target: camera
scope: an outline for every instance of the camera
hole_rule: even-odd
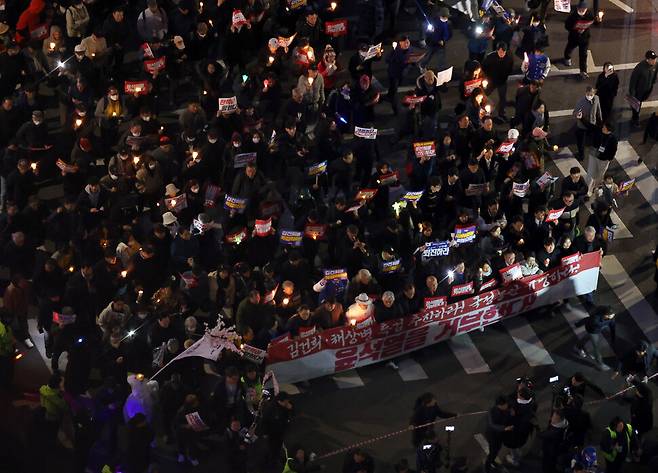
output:
[[[448,432],[453,432],[455,429],[455,427],[451,425],[449,426],[445,426],[445,431]]]

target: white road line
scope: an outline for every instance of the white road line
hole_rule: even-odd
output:
[[[658,214],[658,182],[646,165],[645,163],[637,163],[638,155],[629,142],[625,141],[619,143],[616,159],[630,178],[636,179],[635,186],[640,192],[646,200],[653,208],[654,212]]]
[[[591,50],[588,49],[587,52],[586,68],[588,73],[593,73],[596,69],[596,68]]]
[[[658,346],[658,317],[651,306],[640,291],[636,286],[615,255],[608,255],[603,257],[603,263],[601,267],[601,273],[609,284],[620,301],[649,341],[656,346]]]
[[[28,318],[28,328],[29,334],[35,346],[49,371],[53,372],[52,371],[51,362],[46,356],[45,345],[45,335],[38,332],[37,325],[37,320],[32,318]]]
[[[574,324],[580,320],[587,318],[589,314],[584,308],[578,299],[573,298],[569,300],[569,306],[567,307],[562,306],[559,310],[562,315],[566,319],[573,331],[579,339],[583,337],[586,330],[584,326],[578,327]],[[602,337],[600,345],[601,353],[602,357],[614,357],[615,355],[614,351],[605,337]]]
[[[428,375],[427,374],[420,364],[410,357],[407,357],[396,362],[399,368],[398,372],[403,381],[407,382],[428,379]]]
[[[489,455],[489,446],[488,442],[484,436],[483,434],[479,433],[474,435],[474,438],[476,441],[480,446],[486,455]]]
[[[553,360],[534,330],[529,323],[524,317],[515,317],[504,324],[509,333],[512,337],[515,343],[531,367],[550,365],[555,364]]]
[[[491,371],[489,366],[484,360],[468,334],[462,334],[449,339],[448,344],[456,357],[466,372],[468,374],[487,373]]]
[[[280,387],[280,391],[282,391],[288,393],[289,395],[293,395],[300,394],[301,391],[293,384],[281,384]]]
[[[572,152],[567,148],[563,148],[557,155],[553,161],[564,177],[568,176],[571,167],[578,167],[580,170],[583,177],[588,185],[589,186],[591,180],[582,166],[573,156]],[[615,240],[633,238],[633,235],[613,208],[610,215],[612,222],[618,226],[617,230],[615,232]]]
[[[354,369],[338,373],[333,376],[333,378],[337,385],[339,389],[347,389],[364,386],[364,383],[359,375],[355,369]]]
[[[609,0],[612,4],[618,7],[627,13],[633,13],[634,9],[626,4],[622,2],[619,0]]]

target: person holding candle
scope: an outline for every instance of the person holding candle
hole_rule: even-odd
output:
[[[42,47],[42,52],[45,57],[48,68],[48,72],[54,70],[57,66],[59,60],[66,56],[66,44],[60,27],[56,25],[51,25],[49,36],[43,40]]]

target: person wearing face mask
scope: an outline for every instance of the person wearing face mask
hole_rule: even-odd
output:
[[[611,62],[606,62],[603,66],[603,70],[597,78],[595,89],[600,101],[603,121],[608,120],[612,111],[615,98],[617,96],[619,85],[619,78]]]
[[[97,102],[94,115],[98,121],[100,128],[102,145],[104,150],[108,150],[117,142],[120,123],[126,119],[127,110],[124,97],[121,97],[116,86],[111,86],[108,90],[107,94]]]
[[[581,78],[585,79],[589,77],[587,70],[587,51],[589,46],[590,32],[590,28],[594,21],[594,17],[588,8],[587,2],[583,0],[579,2],[577,8],[573,10],[565,22],[565,28],[568,32],[568,38],[564,53],[564,64],[570,67],[572,63],[570,57],[573,50],[578,46],[579,52],[579,65]]]
[[[159,197],[164,186],[164,178],[159,163],[154,159],[149,156],[145,156],[143,165],[136,171],[136,181],[135,185],[138,191],[141,195],[143,199],[143,205],[153,208]]]
[[[602,122],[602,113],[599,98],[595,94],[595,90],[590,86],[586,86],[585,95],[578,100],[572,114],[576,121],[576,136],[578,151],[577,157],[578,161],[583,161],[585,154],[585,142],[596,129],[597,125]]]

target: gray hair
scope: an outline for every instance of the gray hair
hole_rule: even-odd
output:
[[[394,301],[395,300],[395,296],[393,292],[391,291],[385,291],[382,295],[382,299],[389,299]]]

